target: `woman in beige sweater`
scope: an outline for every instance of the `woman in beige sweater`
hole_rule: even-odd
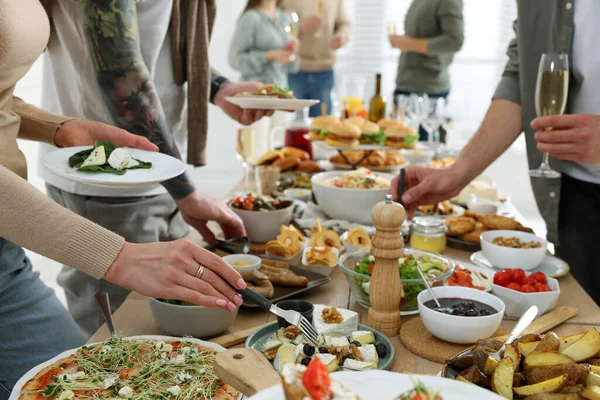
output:
[[[25,159],[17,145],[16,137],[54,144],[61,147],[92,144],[95,139],[114,142],[118,144],[155,150],[155,146],[146,139],[104,124],[67,119],[50,114],[24,103],[12,95],[15,85],[45,48],[49,34],[49,21],[38,0],[0,0],[0,328],[0,400],[7,399],[16,380],[31,367],[63,351],[83,344],[83,337],[65,309],[34,272],[21,246],[100,278],[149,296],[178,299],[210,307],[219,307],[232,311],[243,302],[233,288],[244,289],[246,285],[240,275],[215,255],[185,240],[166,243],[140,244],[127,243],[119,236],[59,206],[26,182],[27,171]]]

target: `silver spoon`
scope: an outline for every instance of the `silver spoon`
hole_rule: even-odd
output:
[[[439,301],[435,295],[424,274],[420,267],[417,264],[417,268],[416,268],[419,273],[421,278],[430,294],[437,306],[434,310],[440,312],[445,313],[453,311],[450,308],[446,307],[442,307]]]
[[[117,338],[118,336],[115,328],[110,305],[109,297],[106,292],[99,291],[95,293],[95,298],[99,305],[108,328],[111,338]]]
[[[523,314],[514,327],[508,336],[506,340],[500,349],[494,353],[489,355],[497,361],[501,361],[501,354],[503,354],[506,345],[511,344],[535,319],[537,315],[538,311],[538,306],[533,305]]]

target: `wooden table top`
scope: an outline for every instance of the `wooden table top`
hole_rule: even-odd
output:
[[[561,292],[557,306],[570,306],[578,309],[578,315],[553,330],[559,335],[567,335],[584,331],[594,326],[600,326],[600,309],[570,274],[559,279]],[[140,335],[165,334],[156,326],[151,313],[147,298],[133,292],[114,314],[115,324],[120,334],[125,336]],[[353,310],[359,313],[361,323],[367,323],[367,310],[358,304],[351,295],[348,283],[342,271],[337,269],[331,274],[332,281],[296,297],[317,304],[324,304]],[[399,372],[407,372],[421,374],[437,374],[441,369],[442,365],[424,359],[412,353],[404,347],[398,336],[390,338],[395,348],[396,355],[392,370]],[[229,333],[233,333],[259,326],[276,320],[272,314],[259,309],[242,307],[239,312],[234,325],[229,329]],[[444,256],[459,262],[469,262],[470,253],[453,249],[447,249]],[[90,339],[90,343],[104,340],[110,337],[107,329],[104,324]],[[506,318],[502,323],[502,328],[510,330],[515,323],[515,319]],[[416,317],[402,317],[403,321]],[[244,347],[242,344],[233,347]]]

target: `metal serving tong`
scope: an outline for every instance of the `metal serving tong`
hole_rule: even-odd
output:
[[[220,238],[216,238],[216,248],[225,252],[232,254],[246,254],[250,252],[250,240],[246,237],[236,237],[238,238],[224,239]]]
[[[247,288],[243,290],[237,290],[243,297],[254,302],[262,309],[270,312],[284,319],[289,323],[299,328],[306,338],[310,340],[313,344],[318,345],[318,334],[310,322],[306,318],[296,311],[290,310],[283,310],[264,297]]]

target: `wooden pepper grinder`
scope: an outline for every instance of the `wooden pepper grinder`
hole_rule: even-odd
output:
[[[404,242],[401,233],[401,227],[405,220],[406,214],[403,206],[392,201],[392,196],[388,194],[385,202],[378,203],[372,210],[372,219],[376,231],[372,241],[372,255],[376,258],[369,290],[370,308],[368,312],[368,324],[389,337],[398,335],[400,327],[400,314],[399,307],[401,300],[402,287],[398,269],[398,259],[404,255]]]

